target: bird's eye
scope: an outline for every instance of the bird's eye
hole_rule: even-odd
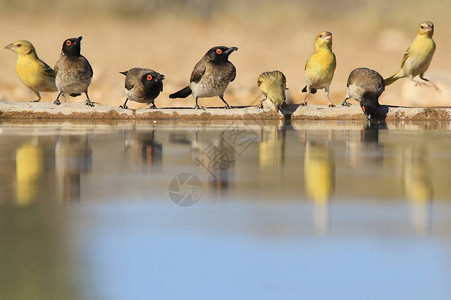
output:
[[[19,43],[20,44],[15,45],[18,47],[21,47],[23,45]]]
[[[216,52],[216,54],[220,55],[221,54],[224,52],[220,49],[217,49]]]
[[[73,43],[69,40],[67,40],[66,43],[67,46],[69,46]]]
[[[153,79],[152,75],[148,74],[150,75],[147,75],[147,80],[151,81]]]
[[[362,106],[363,113],[364,112],[366,112],[366,110],[364,106]]]
[[[424,26],[422,25],[419,27],[422,29],[424,29]]]

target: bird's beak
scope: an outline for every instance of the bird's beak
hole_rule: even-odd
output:
[[[331,40],[332,38],[332,33],[328,32],[326,32],[323,38],[326,40]]]
[[[225,51],[223,52],[228,55],[234,51],[236,51],[239,49],[236,47],[231,47],[229,48]]]
[[[6,49],[14,51],[16,48],[13,44],[9,44],[3,48]]]
[[[159,74],[156,76],[156,80],[160,80],[160,81],[165,79],[165,76],[163,74]]]
[[[76,40],[77,44],[78,43],[82,40],[82,36],[79,36]]]

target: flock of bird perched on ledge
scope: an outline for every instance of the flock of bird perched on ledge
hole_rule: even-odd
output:
[[[53,69],[39,59],[33,46],[29,41],[21,40],[8,45],[4,48],[14,51],[18,56],[16,68],[17,75],[24,84],[35,93],[37,97],[36,102],[41,101],[40,92],[59,92],[54,104],[59,105],[61,95],[69,95],[73,97],[86,94],[86,105],[94,106],[88,95],[88,90],[93,74],[93,70],[87,59],[81,53],[81,43],[82,37],[70,38],[64,41],[60,57]],[[376,114],[379,106],[378,100],[386,86],[401,78],[407,77],[417,85],[438,88],[433,82],[425,78],[424,74],[431,62],[436,46],[432,38],[434,31],[434,24],[428,21],[419,24],[417,36],[404,54],[400,70],[393,75],[385,79],[376,71],[366,68],[359,68],[352,71],[349,76],[347,83],[347,93],[342,105],[349,106],[347,100],[351,98],[359,102],[364,114],[370,119]],[[191,94],[195,99],[195,108],[201,108],[198,102],[199,98],[218,96],[224,103],[226,108],[231,108],[224,98],[224,93],[229,83],[235,79],[236,69],[229,59],[230,54],[239,49],[235,47],[216,46],[210,49],[195,66],[191,74],[189,85],[169,96],[171,98],[185,98]],[[314,52],[308,59],[305,66],[305,77],[306,85],[302,90],[306,95],[301,105],[307,105],[307,99],[310,94],[314,94],[320,89],[324,89],[331,108],[335,106],[329,97],[329,89],[336,66],[336,58],[332,50],[332,36],[330,32],[324,31],[317,35],[314,44]],[[155,100],[163,89],[164,75],[148,68],[133,68],[121,73],[125,75],[125,87],[126,99],[121,108],[126,109],[128,100],[150,104],[155,108]],[[258,78],[257,85],[266,98],[261,103],[267,99],[273,102],[278,110],[284,107],[286,99],[286,78],[281,71],[263,72]],[[415,79],[418,75],[420,80]]]

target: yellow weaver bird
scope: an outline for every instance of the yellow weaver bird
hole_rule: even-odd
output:
[[[277,110],[279,110],[285,106],[286,102],[286,96],[285,91],[287,90],[286,83],[286,78],[284,74],[280,71],[276,70],[276,71],[262,73],[258,78],[257,85],[265,97],[265,99],[261,101],[259,107],[263,107],[263,101],[268,99],[275,104]]]
[[[319,33],[315,39],[314,48],[314,52],[307,61],[305,67],[305,79],[307,85],[303,88],[302,92],[306,92],[307,94],[301,105],[306,106],[309,94],[315,94],[318,89],[324,89],[329,102],[329,107],[335,107],[329,96],[329,88],[334,75],[334,73],[336,66],[336,59],[335,55],[332,51],[332,33],[325,31]]]
[[[398,72],[383,80],[386,86],[391,84],[400,78],[409,77],[416,85],[423,86],[431,86],[437,89],[439,88],[435,84],[424,77],[424,74],[428,68],[432,60],[436,48],[436,44],[432,38],[434,31],[434,23],[427,21],[418,25],[418,33],[416,37],[404,54],[401,64],[401,68]],[[414,77],[419,76],[423,81],[414,80]]]
[[[50,67],[37,56],[34,46],[28,41],[24,40],[20,40],[6,46],[5,49],[11,50],[17,54],[18,58],[16,66],[16,72],[19,78],[28,88],[32,90],[37,97],[36,102],[39,102],[41,98],[40,92],[53,92],[57,91],[55,83],[55,74],[51,67]]]

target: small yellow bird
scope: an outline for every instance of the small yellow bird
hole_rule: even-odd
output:
[[[34,102],[38,102],[42,99],[39,92],[53,92],[57,91],[55,83],[55,74],[51,67],[50,67],[37,56],[34,46],[28,41],[24,40],[20,40],[6,46],[5,49],[11,50],[17,54],[18,58],[16,66],[16,72],[20,80],[30,89],[34,92],[37,98]]]
[[[315,94],[318,89],[324,89],[329,102],[329,107],[335,107],[329,96],[329,88],[334,75],[334,73],[336,66],[336,59],[335,55],[332,51],[332,33],[325,31],[318,34],[315,40],[314,47],[314,52],[307,61],[305,67],[305,79],[307,84],[302,91],[308,93],[301,105],[306,106],[309,94]]]
[[[436,48],[436,44],[432,38],[434,31],[434,24],[429,21],[419,23],[418,29],[418,33],[416,37],[404,54],[401,65],[401,69],[396,73],[390,77],[384,79],[385,85],[389,85],[401,78],[408,77],[417,85],[422,86],[430,86],[439,89],[435,84],[424,77],[424,74],[428,68],[432,60]],[[423,81],[414,80],[414,77],[419,76]]]
[[[265,97],[265,99],[261,101],[260,106],[261,108],[264,100],[268,99],[275,104],[277,110],[279,110],[285,106],[286,102],[286,96],[285,91],[287,90],[286,85],[286,79],[285,75],[281,72],[276,70],[276,71],[262,73],[258,78],[257,85]]]

